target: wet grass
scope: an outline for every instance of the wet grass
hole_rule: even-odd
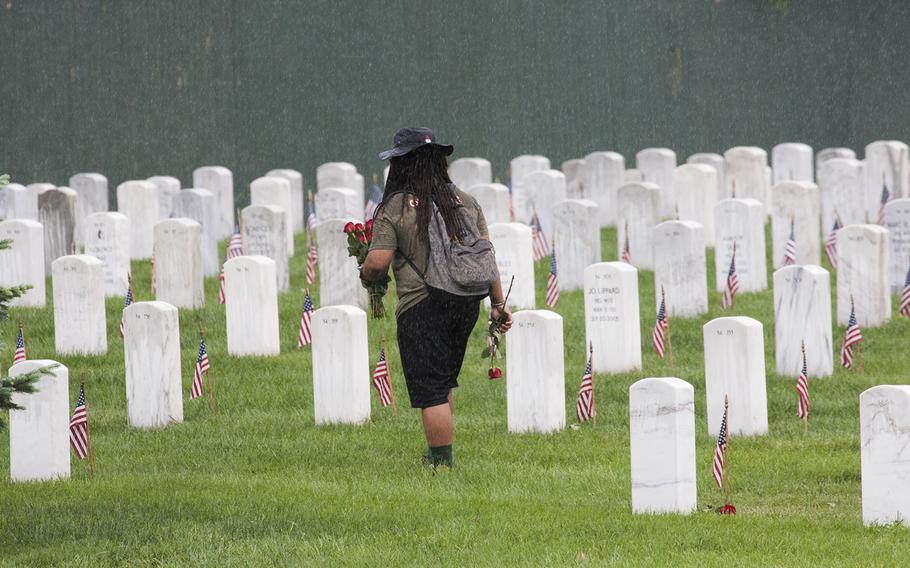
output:
[[[481,321],[475,330],[457,394],[456,468],[435,475],[418,464],[424,446],[417,412],[407,408],[392,320],[370,323],[370,348],[375,359],[381,334],[389,338],[393,382],[400,405],[396,414],[373,403],[373,421],[361,427],[314,427],[309,348],[296,349],[296,331],[303,298],[304,258],[292,259],[292,291],[280,297],[282,356],[271,358],[231,358],[225,352],[224,310],[217,303],[217,279],[207,281],[207,308],[181,312],[184,390],[188,393],[197,340],[197,321],[205,320],[218,398],[218,414],[211,416],[205,402],[185,401],[185,422],[159,431],[139,431],[127,427],[122,343],[116,332],[122,300],[108,301],[109,354],[104,357],[59,357],[71,370],[70,399],[75,399],[80,373],[87,379],[97,473],[90,479],[84,462],[73,461],[72,480],[38,484],[10,484],[6,472],[0,484],[0,563],[6,565],[468,565],[901,565],[910,551],[910,532],[900,527],[864,528],[861,523],[858,406],[859,392],[878,383],[905,383],[910,321],[896,318],[884,328],[864,330],[865,375],[838,369],[832,378],[811,380],[813,417],[808,437],[795,416],[794,378],[774,375],[772,291],[738,295],[734,312],[764,322],[770,435],[733,440],[731,459],[738,517],[722,517],[710,511],[722,502],[709,471],[714,442],[706,433],[701,325],[719,314],[719,294],[711,293],[709,314],[697,319],[672,321],[674,365],[657,358],[648,346],[653,304],[653,274],[641,272],[643,372],[597,377],[598,422],[547,436],[511,435],[506,432],[505,380],[489,382],[479,353],[483,345]],[[689,516],[634,516],[630,513],[628,385],[646,376],[677,376],[694,384],[696,393],[699,512]],[[563,292],[557,311],[565,318],[566,406],[569,418],[585,361],[582,294]],[[11,360],[17,317],[25,319],[30,358],[54,358],[52,311],[14,309],[10,321],[0,323],[4,365]],[[149,299],[149,263],[134,263],[138,299]],[[616,259],[614,231],[603,231],[603,259]],[[8,433],[0,434],[0,471],[8,471]],[[538,305],[542,305],[547,262],[537,265]],[[844,329],[835,329],[837,347]],[[297,251],[306,250],[298,235]]]

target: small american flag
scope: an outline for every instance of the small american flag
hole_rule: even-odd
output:
[[[318,252],[314,242],[314,237],[311,233],[308,239],[308,246],[306,270],[306,283],[310,285],[314,284],[316,276],[316,267],[318,263]]]
[[[796,382],[796,391],[798,395],[797,417],[808,422],[809,412],[809,399],[808,380],[806,355],[804,345],[802,348],[802,367]]]
[[[128,288],[125,299],[123,308],[124,310],[128,307],[133,303],[133,294],[132,287],[131,278],[128,278]],[[122,317],[119,326],[119,332],[122,339],[125,333],[125,323]]]
[[[901,294],[899,306],[899,314],[903,316],[910,317],[910,268],[909,266],[905,281],[904,287]]]
[[[381,407],[387,407],[392,404],[393,399],[392,390],[386,356],[385,348],[383,347],[380,352],[379,358],[373,373],[373,384],[379,397]]]
[[[239,225],[235,224],[233,232],[226,248],[226,259],[231,259],[236,257],[243,256],[243,251],[242,234],[241,236]]]
[[[378,207],[382,199],[383,192],[378,183],[374,182],[370,190],[370,194],[364,212],[364,221],[371,220],[374,216],[376,208]]]
[[[225,304],[226,302],[225,281],[225,277],[224,268],[222,265],[221,271],[219,277],[219,304]]]
[[[883,183],[879,212],[878,217],[878,224],[883,225],[885,224],[885,209],[887,204],[890,200],[891,194],[886,184]]]
[[[847,327],[845,333],[841,355],[841,362],[843,367],[850,369],[853,364],[853,346],[861,342],[862,338],[861,330],[857,322],[855,311],[855,307],[851,300],[851,311]]]
[[[532,230],[532,245],[533,259],[535,262],[547,257],[550,253],[547,241],[541,227],[539,219],[536,213],[531,217],[530,226]]]
[[[724,472],[726,465],[727,437],[727,417],[728,407],[725,399],[724,412],[717,440],[715,452],[713,457],[712,472],[715,481],[720,488],[723,488]]]
[[[310,231],[314,230],[318,223],[316,212],[315,204],[311,193],[308,200],[309,204],[309,211],[307,221],[307,227]]]
[[[204,338],[201,338],[197,357],[194,370],[194,375],[191,389],[190,398],[195,399],[201,397],[204,393],[204,389],[203,376],[210,371],[210,362],[208,357]]]
[[[23,327],[20,323],[18,331],[18,334],[15,351],[14,353],[13,364],[14,365],[27,360],[27,356],[23,332]]]
[[[71,446],[76,455],[80,459],[84,459],[87,455],[89,440],[87,416],[87,410],[85,396],[84,385],[80,385],[80,392],[71,419],[69,427],[69,437]]]
[[[548,276],[545,302],[546,300],[546,305],[552,308],[556,306],[559,299],[559,284],[557,272],[557,266],[555,249],[550,256],[551,260],[550,267],[550,271]]]
[[[669,326],[666,310],[666,306],[664,293],[662,288],[661,293],[661,303],[660,303],[655,324],[652,330],[652,344],[658,356],[663,359],[665,352],[665,333]]]
[[[595,417],[596,412],[594,386],[592,366],[592,352],[589,352],[589,356],[584,374],[581,380],[580,388],[576,400],[576,414],[577,418],[581,423]]]
[[[832,267],[837,268],[837,241],[836,239],[837,233],[841,228],[840,219],[835,218],[833,226],[824,243],[826,255]]]
[[[622,247],[621,258],[622,262],[630,264],[632,263],[631,256],[630,243],[629,234],[628,223],[625,223],[624,238],[623,249]]]
[[[734,298],[739,286],[738,281],[738,277],[735,266],[735,261],[736,247],[734,242],[733,252],[731,259],[726,282],[722,296],[721,309],[724,310],[728,309],[733,306]]]
[[[796,249],[795,230],[794,221],[791,220],[790,232],[787,240],[785,244],[783,263],[784,266],[796,264]]]
[[[301,314],[298,338],[298,348],[312,343],[311,324],[312,313],[314,312],[314,306],[308,289],[306,292],[304,305]]]

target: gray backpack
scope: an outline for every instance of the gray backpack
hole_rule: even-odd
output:
[[[498,269],[495,261],[494,248],[490,241],[482,238],[475,222],[463,205],[459,204],[456,208],[456,214],[461,216],[465,233],[461,241],[453,241],[449,238],[444,221],[435,204],[431,202],[432,212],[428,230],[430,249],[426,273],[421,273],[410,259],[405,259],[429,287],[440,289],[458,296],[484,296],[488,294],[491,286],[499,277]]]

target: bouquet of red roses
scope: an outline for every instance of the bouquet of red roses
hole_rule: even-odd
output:
[[[372,237],[373,220],[371,218],[365,224],[349,222],[344,226],[344,232],[347,236],[348,249],[349,255],[356,258],[358,267],[362,267],[370,248]],[[378,282],[364,283],[369,293],[370,310],[373,318],[378,319],[383,318],[385,314],[383,299],[387,291],[388,276],[385,282]]]

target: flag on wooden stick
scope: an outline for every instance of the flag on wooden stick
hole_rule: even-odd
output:
[[[203,378],[210,370],[210,363],[205,342],[204,337],[201,337],[197,357],[194,368],[194,374],[190,396],[192,400],[202,396],[205,391]]]
[[[381,348],[379,358],[373,373],[373,385],[377,392],[381,406],[386,407],[390,406],[394,400],[387,361],[384,339],[383,344]]]
[[[887,203],[891,200],[891,194],[888,188],[883,179],[883,184],[880,202],[880,206],[878,216],[878,225],[885,225],[885,211]]]
[[[219,276],[219,303],[223,305],[226,303],[225,280],[224,267],[222,266]]]
[[[712,465],[712,472],[714,480],[719,488],[724,489],[725,484],[726,472],[727,435],[728,401],[725,396],[724,411],[714,453]]]
[[[841,352],[841,360],[842,366],[849,369],[853,367],[853,348],[863,341],[861,330],[857,322],[855,311],[855,305],[851,297],[851,310]]]
[[[132,304],[134,300],[133,295],[132,283],[130,274],[128,274],[128,287],[125,299],[123,308],[124,310]],[[122,339],[124,337],[125,329],[125,324],[123,318],[121,317],[119,328],[119,333]]]
[[[899,314],[906,317],[910,318],[910,267],[908,267],[904,285],[900,298],[899,307]]]
[[[547,282],[545,302],[548,307],[552,308],[557,305],[559,298],[559,284],[557,272],[557,266],[555,250],[555,243],[554,248],[550,256],[551,260],[549,273]]]
[[[535,262],[544,258],[550,254],[547,241],[542,229],[538,216],[535,211],[530,222],[530,226],[532,230],[532,245],[533,259]]]
[[[316,268],[318,261],[318,252],[315,243],[315,236],[311,230],[308,234],[307,258],[306,271],[306,283],[310,285],[314,284],[316,275]]]
[[[632,264],[629,235],[628,222],[626,222],[624,226],[624,241],[622,250],[621,255],[621,261],[627,263]]]
[[[301,314],[298,338],[298,347],[302,347],[311,343],[312,342],[311,323],[312,315],[314,311],[314,306],[311,298],[309,289],[306,290],[305,300]]]
[[[837,257],[837,243],[836,236],[838,231],[842,228],[839,217],[835,216],[834,223],[831,230],[826,239],[824,245],[826,254],[832,267],[836,268],[838,260]]]
[[[83,459],[88,455],[90,442],[89,437],[87,414],[87,408],[84,384],[83,382],[80,386],[79,394],[69,425],[69,438],[71,447],[78,459]]]
[[[576,416],[579,421],[583,422],[596,417],[596,412],[594,386],[593,372],[592,368],[593,350],[593,344],[589,344],[589,355],[585,371],[581,381],[580,387],[576,401]]]
[[[667,315],[664,290],[662,286],[661,291],[661,302],[658,309],[656,321],[652,331],[652,345],[660,358],[663,358],[665,353],[665,346],[666,334],[669,327],[669,323]]]
[[[27,356],[23,330],[23,325],[20,320],[18,327],[18,333],[13,360],[13,365],[23,362],[27,360]]]
[[[785,244],[783,263],[784,266],[793,265],[796,263],[796,248],[795,231],[794,220],[791,218],[790,232],[787,240]]]
[[[736,244],[734,241],[731,259],[725,286],[722,294],[721,309],[726,310],[732,307],[734,302],[734,298],[739,286],[738,281],[738,277],[735,266]]]
[[[802,367],[796,382],[796,391],[798,395],[797,417],[803,420],[807,428],[808,427],[809,411],[809,392],[808,385],[807,362],[804,342],[801,344],[802,360]]]

